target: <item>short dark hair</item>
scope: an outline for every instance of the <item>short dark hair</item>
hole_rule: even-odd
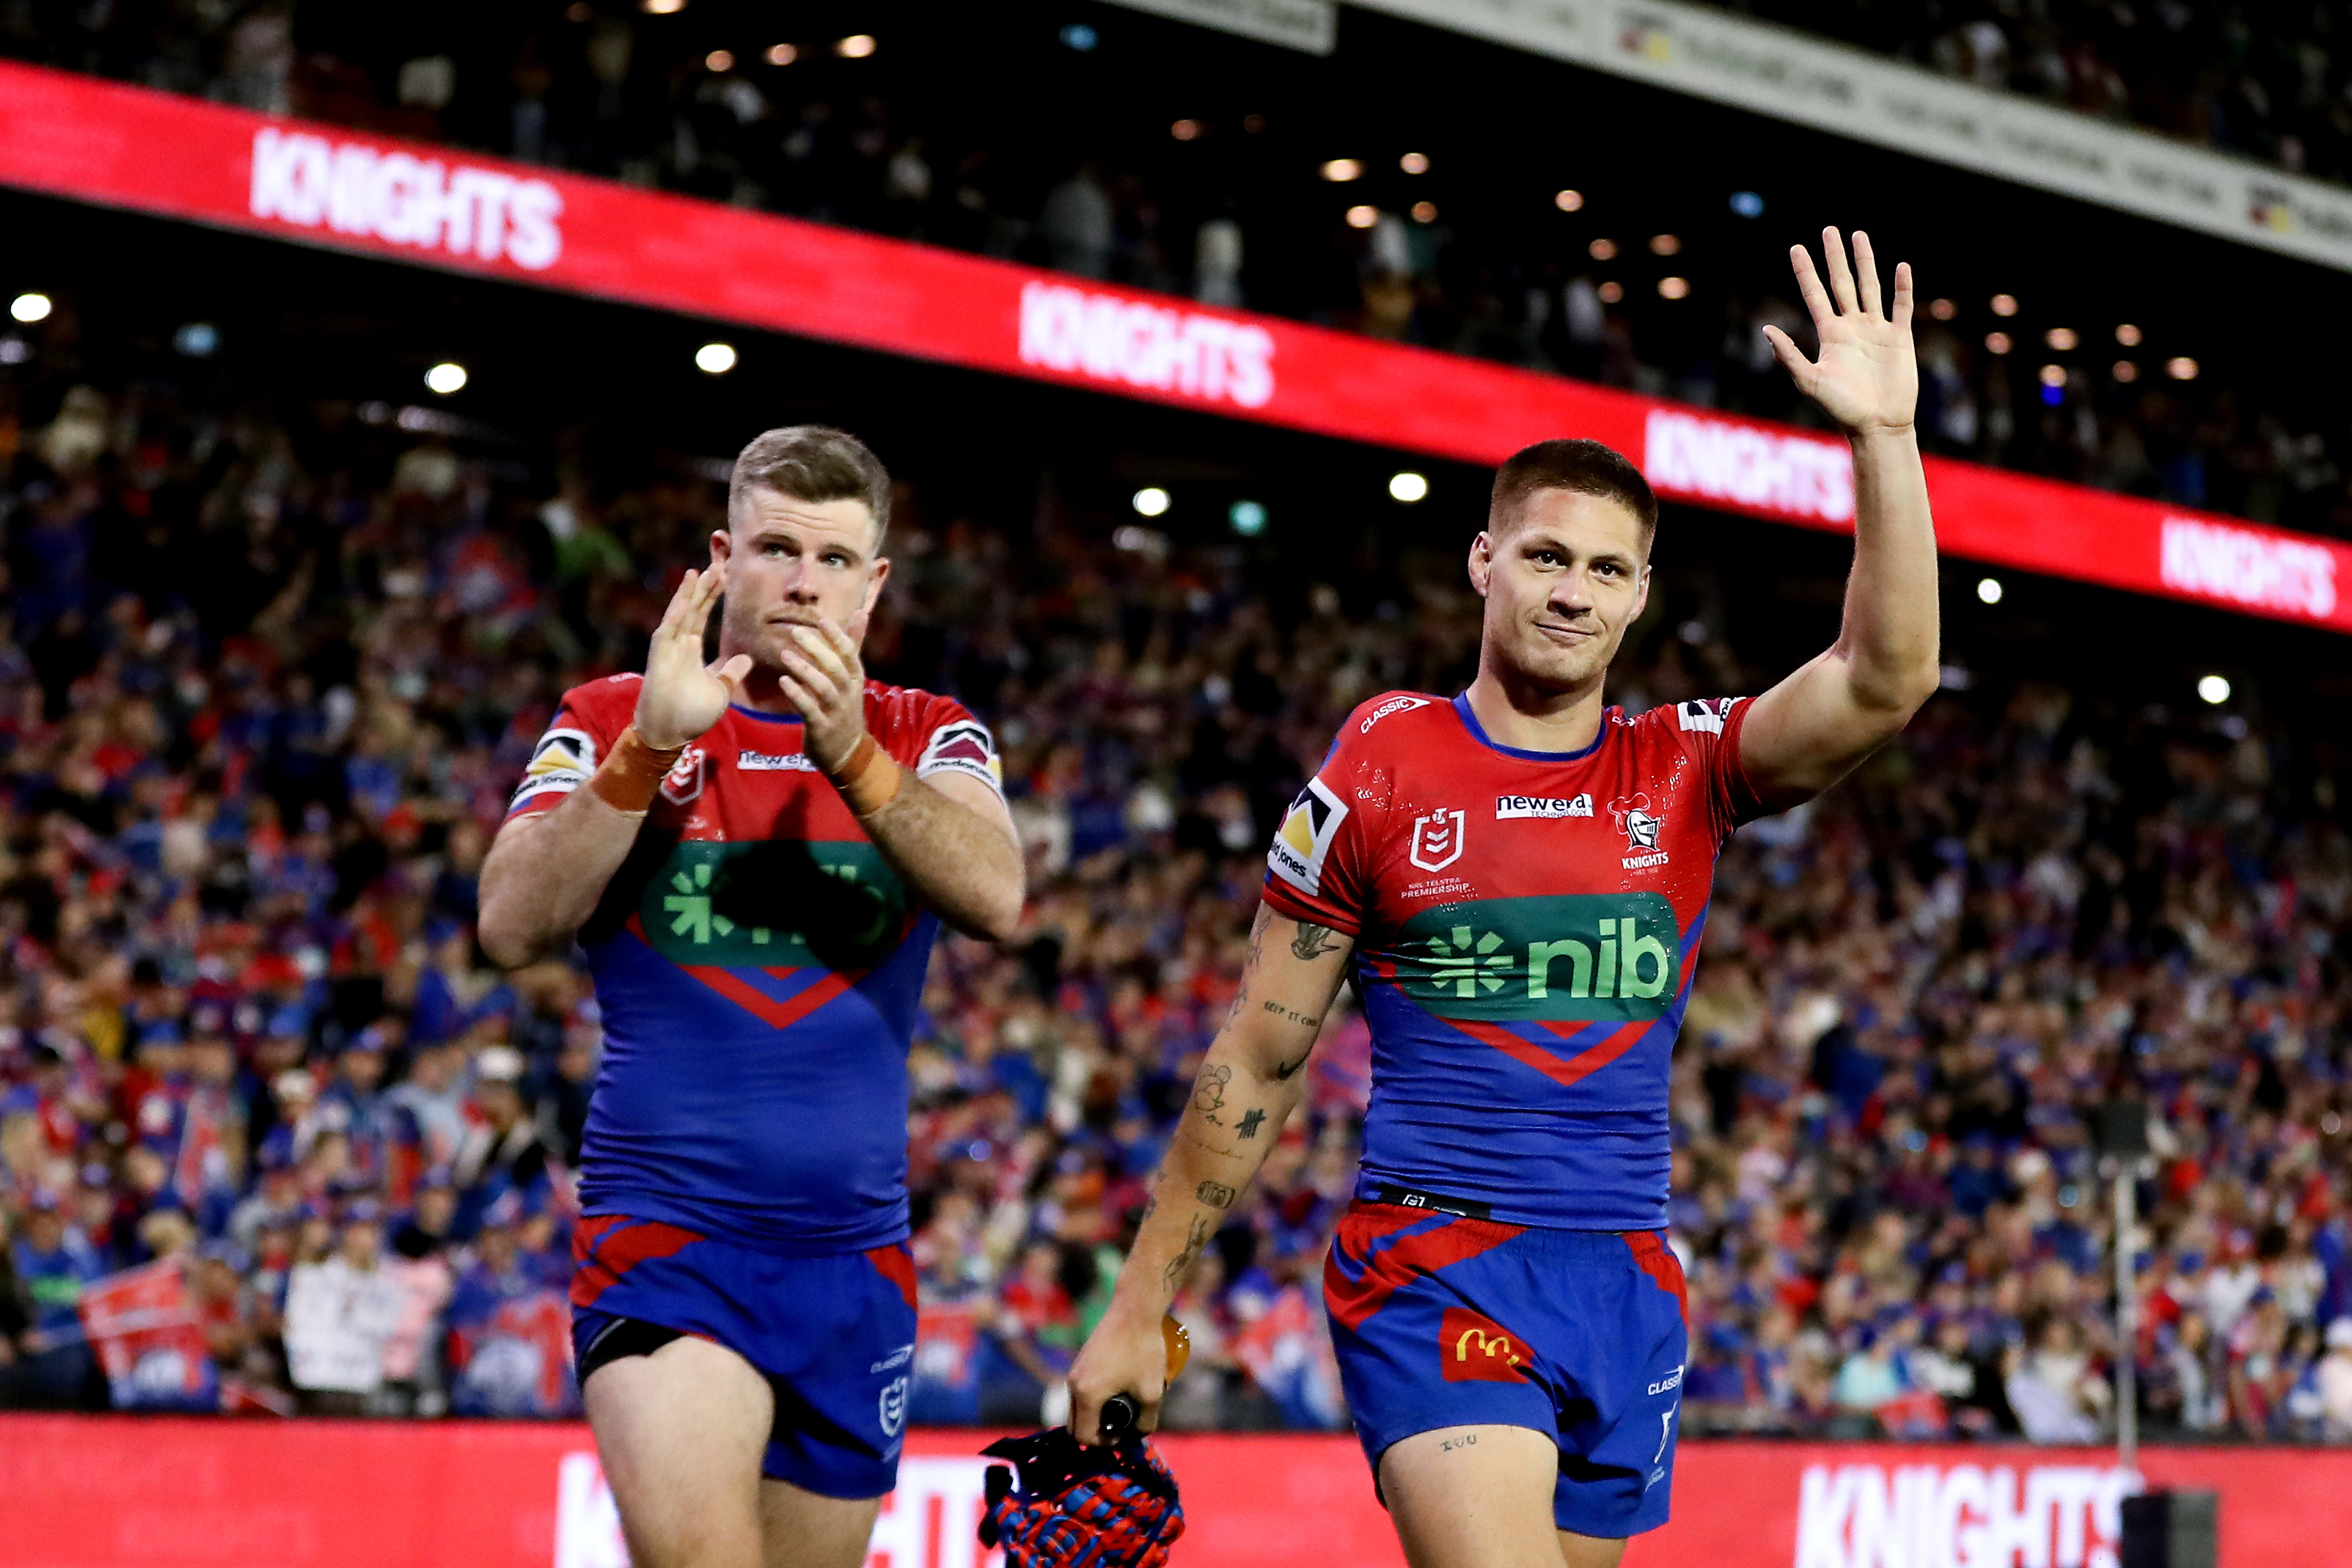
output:
[[[747,445],[735,461],[730,482],[728,504],[731,528],[738,502],[749,488],[763,488],[810,504],[850,499],[865,502],[875,522],[875,547],[878,552],[889,521],[890,480],[887,468],[862,441],[844,430],[824,426],[807,425],[768,429]]]
[[[1528,500],[1538,490],[1564,489],[1617,500],[1636,517],[1645,549],[1655,533],[1659,506],[1651,486],[1636,466],[1617,451],[1595,440],[1561,438],[1537,442],[1514,454],[1497,471],[1492,493],[1487,526],[1490,532],[1500,532],[1515,522]]]

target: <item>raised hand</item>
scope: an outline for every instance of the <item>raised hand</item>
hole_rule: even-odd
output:
[[[1912,337],[1913,282],[1907,262],[1895,266],[1892,313],[1883,310],[1879,278],[1868,237],[1858,230],[1853,237],[1853,266],[1850,268],[1839,231],[1833,226],[1822,231],[1830,287],[1825,289],[1808,252],[1801,246],[1791,247],[1791,265],[1821,342],[1818,359],[1809,362],[1784,331],[1768,324],[1762,331],[1797,386],[1852,434],[1910,428],[1917,402],[1917,374]]]
[[[753,662],[747,654],[706,666],[702,658],[703,639],[711,611],[726,584],[723,561],[701,572],[688,571],[652,637],[634,722],[640,739],[656,750],[671,750],[698,738],[724,715],[730,703],[737,700]]]
[[[820,770],[833,774],[849,761],[865,733],[865,678],[856,637],[862,637],[866,618],[862,612],[848,632],[829,623],[792,626],[782,652],[779,688],[803,718],[803,746]]]

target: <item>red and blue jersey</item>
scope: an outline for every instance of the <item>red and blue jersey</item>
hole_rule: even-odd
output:
[[[680,756],[580,939],[588,954],[606,1037],[583,1139],[583,1212],[657,1221],[787,1257],[868,1249],[907,1237],[907,1054],[938,921],[899,879],[803,750],[800,719],[735,707]],[[549,810],[586,782],[634,716],[641,677],[622,674],[569,690],[531,758],[509,815]],[[992,735],[954,700],[868,681],[865,720],[876,743],[919,778],[956,771],[998,784]]]
[[[1540,752],[1503,746],[1487,738],[1467,701],[1391,692],[1351,713],[1322,768],[1290,808],[1271,848],[1264,899],[1278,914],[1349,932],[1374,1055],[1358,1194],[1370,1201],[1447,1203],[1507,1224],[1585,1230],[1652,1231],[1665,1226],[1670,1167],[1669,1060],[1691,985],[1720,843],[1759,806],[1737,758],[1746,700],[1693,700],[1633,716],[1608,709],[1595,742],[1579,752]]]

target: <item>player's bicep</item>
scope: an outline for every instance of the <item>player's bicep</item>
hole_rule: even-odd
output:
[[[1847,663],[1833,647],[1811,660],[1750,701],[1738,738],[1738,763],[1757,797],[1768,808],[1785,809],[1830,787],[1903,729],[1911,710],[1874,706],[1861,700],[1850,679]]]
[[[1333,927],[1294,918],[1262,901],[1253,927],[1250,953],[1226,1031],[1263,1077],[1279,1081],[1291,1078],[1304,1066],[1347,973],[1355,943],[1352,936]]]

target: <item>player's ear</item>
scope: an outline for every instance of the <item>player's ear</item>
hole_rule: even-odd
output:
[[[1646,563],[1640,568],[1636,598],[1627,624],[1639,620],[1645,610],[1652,584],[1652,568]]]
[[[1493,565],[1494,543],[1490,533],[1483,529],[1474,540],[1470,548],[1467,565],[1468,576],[1475,592],[1483,598],[1488,595]]]
[[[732,539],[731,529],[724,528],[713,531],[709,542],[710,557],[714,563],[729,561],[731,556]]]

